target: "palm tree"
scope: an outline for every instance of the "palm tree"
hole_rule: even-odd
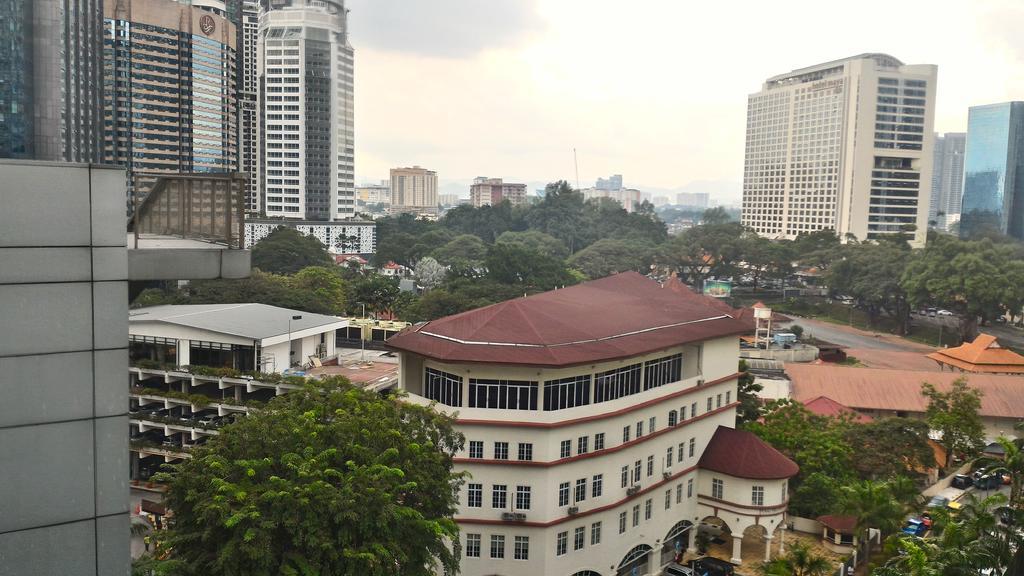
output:
[[[898,529],[904,515],[904,510],[898,501],[894,498],[889,485],[885,481],[865,480],[840,487],[839,512],[855,517],[855,531],[862,536],[865,542],[865,561],[870,560],[871,543],[868,537],[868,529],[873,528],[880,530],[883,536]]]
[[[815,554],[806,543],[797,540],[790,548],[787,554],[762,565],[760,569],[765,576],[827,576],[834,568],[827,558]]]
[[[1009,505],[1013,508],[1021,508],[1023,504],[1022,497],[1024,490],[1024,451],[1021,447],[1021,439],[1011,440],[1001,436],[997,440],[1004,450],[1004,457],[990,473],[1010,474],[1011,480],[1011,488],[1009,500]],[[1021,423],[1014,427],[1021,431]]]

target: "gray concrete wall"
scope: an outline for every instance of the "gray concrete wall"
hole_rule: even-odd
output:
[[[127,265],[124,205],[126,179],[123,170],[53,163],[0,161],[0,576],[71,575],[125,575],[129,573],[128,458],[127,373]]]

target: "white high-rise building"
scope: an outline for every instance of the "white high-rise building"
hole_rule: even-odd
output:
[[[355,211],[354,166],[353,51],[347,37],[347,11],[342,0],[261,0],[258,35],[257,64],[260,75],[260,137],[262,141],[260,175],[263,185],[264,213],[269,216],[314,220],[334,220],[354,217]]]
[[[238,89],[240,114],[240,171],[248,176],[245,191],[245,209],[247,214],[258,215],[262,208],[261,182],[258,166],[258,156],[260,152],[258,95],[259,79],[257,64],[257,50],[259,3],[255,0],[242,0],[242,29],[241,57],[237,60],[242,69],[242,82]]]
[[[936,134],[935,143],[929,221],[934,221],[939,229],[947,229],[953,223],[959,221],[963,191],[966,133],[947,133],[943,135]]]
[[[788,238],[822,229],[833,229],[843,238],[850,234],[861,240],[876,239],[905,230],[908,225],[916,226],[911,243],[919,247],[926,241],[934,141],[933,126],[937,71],[935,65],[907,65],[886,54],[864,54],[801,69],[767,79],[761,91],[749,96],[742,212],[742,222],[768,238]]]

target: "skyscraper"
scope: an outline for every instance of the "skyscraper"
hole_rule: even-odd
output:
[[[424,214],[436,214],[438,206],[437,189],[437,173],[418,166],[407,168],[394,168],[390,170],[391,205],[388,212],[395,214],[406,212]]]
[[[259,3],[255,0],[244,0],[242,7],[242,37],[239,54],[239,66],[242,72],[239,87],[239,121],[240,127],[239,160],[239,170],[248,176],[245,191],[245,205],[247,214],[258,215],[262,209],[258,163],[260,144],[258,128],[259,122],[258,97],[259,78],[257,64],[257,50]]]
[[[333,220],[353,217],[355,213],[354,168],[353,50],[348,41],[347,11],[342,0],[261,0],[257,55],[260,81],[260,137],[263,141],[260,173],[263,184],[264,209],[265,215],[312,220]]]
[[[236,68],[236,29],[224,15],[223,4],[216,0],[190,5],[167,0],[105,0],[105,114],[107,122],[104,151],[106,162],[126,166],[130,172],[235,172],[238,168]]]
[[[9,158],[100,163],[102,156],[103,104],[101,94],[103,66],[103,33],[102,0],[0,0],[4,29],[0,37],[0,158]]]
[[[964,169],[964,186],[960,225],[960,236],[970,238],[993,232],[1005,234],[1024,241],[1024,100],[971,107],[969,113]]]
[[[929,222],[935,221],[937,227],[944,230],[959,219],[963,186],[964,154],[966,137],[966,133],[947,133],[943,135],[936,134],[933,161],[933,170],[929,217]]]
[[[761,91],[749,96],[743,193],[742,222],[764,236],[776,238],[795,238],[798,234],[832,228],[842,237],[851,234],[862,241],[899,233],[909,226],[917,227],[911,243],[922,246],[926,239],[929,197],[928,185],[932,172],[933,125],[937,67],[933,65],[907,65],[886,54],[865,54],[801,69],[767,79]]]

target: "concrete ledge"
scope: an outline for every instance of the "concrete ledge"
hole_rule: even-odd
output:
[[[133,281],[150,280],[194,280],[223,278],[228,279],[249,278],[251,266],[251,251],[241,249],[181,248],[169,248],[141,248],[128,250],[128,278]]]

